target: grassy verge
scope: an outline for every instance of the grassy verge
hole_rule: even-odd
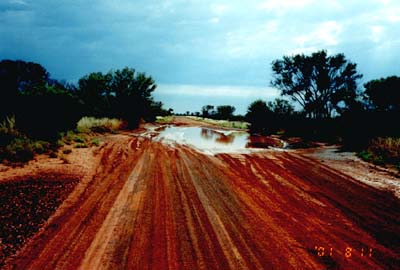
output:
[[[50,143],[45,141],[36,141],[32,140],[17,130],[14,117],[8,117],[0,123],[0,161],[7,161],[12,163],[21,162],[26,162],[32,159],[36,153],[44,153],[50,147]]]
[[[211,119],[207,118],[203,118],[194,116],[186,116],[189,118],[198,121],[214,125],[226,128],[244,129],[248,129],[249,125],[249,123],[240,121],[236,121],[220,120]]]
[[[167,124],[172,122],[173,118],[173,116],[157,116],[156,119],[156,123],[163,124]]]
[[[77,131],[82,133],[95,132],[99,133],[110,132],[115,132],[125,127],[126,125],[122,120],[113,118],[101,118],[87,117],[83,117],[78,121],[77,126]]]
[[[17,128],[14,117],[10,117],[0,122],[0,162],[7,164],[21,164],[33,159],[36,154],[47,154],[52,158],[59,158],[67,162],[66,155],[71,153],[73,148],[85,148],[100,145],[99,133],[115,132],[125,126],[124,122],[117,119],[85,117],[78,122],[76,130],[59,133],[58,139],[54,141],[50,141],[34,140],[21,133]]]
[[[387,137],[385,138],[377,138],[370,141],[368,147],[364,150],[358,153],[358,156],[362,159],[366,161],[371,162],[378,165],[385,165],[387,164],[396,166],[400,171],[400,138]]]

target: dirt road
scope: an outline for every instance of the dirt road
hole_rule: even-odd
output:
[[[251,154],[229,154],[207,155],[185,146],[169,145],[145,137],[124,135],[118,135],[104,144],[98,151],[98,165],[93,177],[80,182],[64,203],[49,220],[41,231],[34,236],[17,255],[7,261],[5,269],[88,269],[278,269],[287,270],[291,269],[318,270],[326,269],[355,270],[400,269],[400,202],[391,194],[380,191],[357,181],[315,160],[292,151],[267,150]]]

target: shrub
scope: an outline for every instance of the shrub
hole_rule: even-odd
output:
[[[10,142],[7,146],[1,148],[0,151],[0,157],[9,161],[14,162],[26,162],[32,159],[33,159],[34,153],[34,148],[31,141],[25,137],[19,137],[21,138],[16,138]]]
[[[400,161],[400,138],[396,138],[389,137],[385,138],[377,138],[372,140],[369,145],[368,149],[377,156],[381,157],[386,161],[390,163],[395,163],[399,161]]]
[[[360,152],[357,155],[357,156],[366,161],[371,161],[372,159],[373,153],[369,152],[371,151],[364,150]]]
[[[10,117],[6,117],[0,124],[0,146],[4,146],[9,144],[14,138],[19,137],[21,136],[20,132],[16,129],[15,118],[14,116]]]
[[[98,138],[93,138],[91,142],[93,144],[91,145],[99,146],[100,144],[100,142]]]
[[[156,123],[162,124],[171,123],[173,119],[173,116],[157,116],[156,119]]]
[[[44,141],[34,141],[32,144],[33,148],[35,153],[41,154],[46,153],[51,146],[52,145],[48,142]]]
[[[78,121],[77,126],[77,131],[80,132],[84,133],[89,132],[113,132],[121,129],[125,126],[123,121],[118,119],[112,118],[101,118],[87,117],[83,117]]]
[[[63,152],[63,154],[69,154],[73,151],[70,149],[64,149]]]
[[[374,139],[369,142],[367,149],[358,153],[358,156],[364,160],[372,162],[378,165],[391,164],[397,165],[400,164],[400,138],[396,138],[390,137],[383,138],[379,137]]]
[[[86,143],[77,143],[73,146],[76,148],[87,148],[88,147]]]
[[[85,141],[83,137],[78,135],[76,135],[75,137],[74,135],[73,141],[79,143],[84,143]]]

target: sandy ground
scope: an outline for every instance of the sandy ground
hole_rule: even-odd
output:
[[[2,182],[12,181],[26,177],[30,174],[40,177],[42,173],[62,173],[79,175],[81,179],[74,190],[38,232],[25,245],[18,253],[8,259],[4,269],[191,269],[302,269],[306,270],[341,269],[400,269],[400,201],[390,192],[372,187],[352,177],[356,175],[340,169],[331,163],[296,150],[288,151],[267,150],[250,154],[229,154],[207,155],[186,146],[167,144],[154,140],[152,136],[141,136],[145,131],[136,131],[132,133],[107,136],[100,147],[71,154],[70,164],[37,165],[44,162],[33,162],[24,168],[0,171]],[[179,125],[197,125],[189,120],[176,119]]]
[[[400,200],[400,176],[397,169],[386,168],[366,162],[357,157],[354,152],[341,152],[339,146],[331,145],[333,146],[323,146],[316,148],[298,150],[297,152],[305,156],[311,157],[315,159],[364,183],[381,190],[385,190],[394,193]]]

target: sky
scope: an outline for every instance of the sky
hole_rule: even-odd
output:
[[[392,75],[400,75],[400,0],[355,0],[351,1],[327,0],[238,0],[220,1],[199,0],[195,1],[179,0],[0,0],[0,59],[18,59],[40,63],[48,70],[53,78],[76,82],[81,77],[91,72],[99,71],[103,72],[128,66],[153,77],[158,86],[154,96],[176,112],[199,111],[202,105],[209,104],[215,105],[230,104],[237,108],[237,113],[245,113],[247,107],[254,99],[272,100],[280,93],[269,85],[272,78],[271,62],[284,56],[302,53],[308,54],[325,48],[329,54],[344,53],[349,60],[358,64],[358,69],[364,76],[359,86],[369,80]]]

